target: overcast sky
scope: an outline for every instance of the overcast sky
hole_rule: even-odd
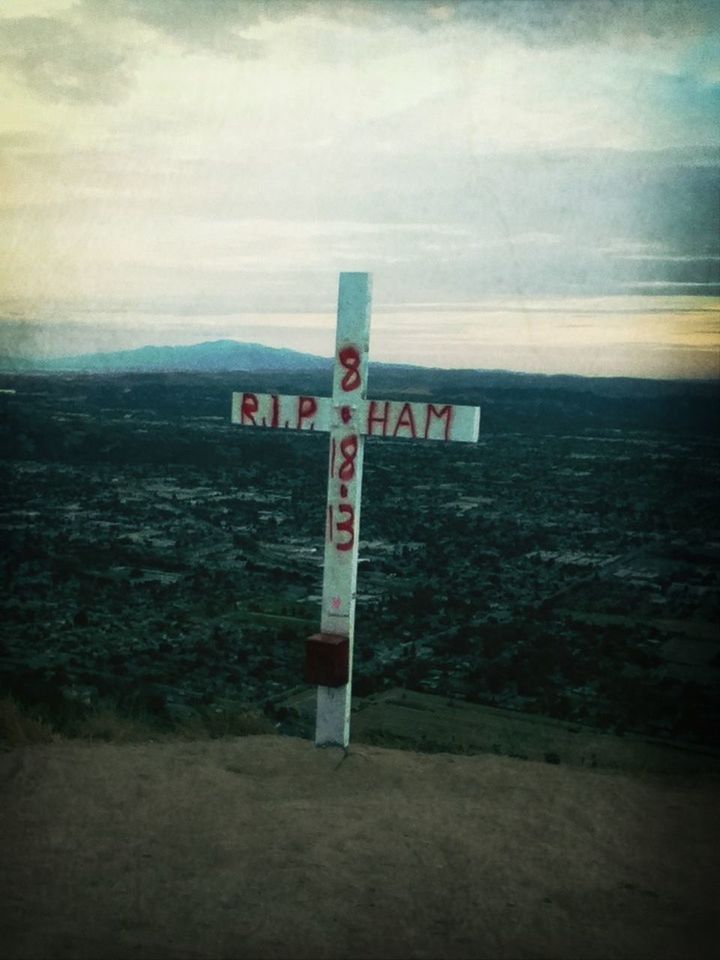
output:
[[[367,269],[375,275],[371,359],[466,367],[670,377],[720,375],[720,199],[720,4],[699,0],[415,2],[289,0],[9,0],[0,7],[0,349],[22,355],[58,354],[229,337],[331,355],[338,271]]]

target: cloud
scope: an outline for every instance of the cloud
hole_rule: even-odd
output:
[[[333,299],[317,292],[341,269],[370,269],[386,276],[385,302],[467,301],[490,295],[575,295],[624,291],[630,285],[715,283],[718,165],[707,141],[717,137],[708,91],[692,106],[704,82],[707,47],[694,41],[708,25],[703,3],[465,3],[253,2],[249,0],[70,0],[49,16],[0,18],[1,58],[38,96],[12,86],[3,108],[14,121],[0,141],[3,183],[0,189],[0,263],[7,291],[22,297],[159,298],[171,290],[182,303],[201,305],[218,299],[247,308],[296,309]]]
[[[308,157],[301,167],[294,152],[277,153],[270,169],[238,159],[200,159],[182,164],[150,151],[128,155],[87,151],[36,165],[37,191],[19,191],[0,202],[3,225],[0,247],[8,252],[8,280],[13,289],[72,296],[144,298],[172,290],[187,301],[202,303],[219,297],[247,308],[318,307],[318,278],[344,269],[368,269],[387,276],[385,302],[456,300],[461,302],[491,295],[601,294],[624,291],[631,283],[717,283],[717,212],[712,203],[714,170],[677,163],[676,153],[640,157],[611,151],[506,155],[476,159],[470,163],[414,155],[387,156],[367,173],[367,156],[355,141],[328,157]]]
[[[630,282],[622,284],[625,288],[639,291],[648,290],[658,294],[666,294],[678,290],[683,293],[693,292],[716,296],[720,296],[720,281],[675,281],[664,279],[663,280],[643,281]]]
[[[720,25],[716,3],[712,0],[512,0],[460,0],[445,4],[449,12],[449,22],[457,19],[483,26],[492,26],[499,31],[517,36],[529,45],[562,46],[590,43],[619,42],[624,45],[656,39],[702,37]],[[417,7],[426,11],[436,4],[418,2]],[[399,0],[395,5],[401,11],[405,5]]]
[[[529,45],[539,44],[564,46],[618,40],[624,44],[663,38],[699,38],[719,25],[715,0],[210,0],[83,0],[82,7],[94,13],[133,18],[152,26],[192,46],[209,47],[231,52],[238,32],[263,23],[291,20],[304,16],[371,31],[401,25],[420,32],[442,32],[457,27],[496,31],[516,38]],[[242,43],[236,52],[245,53]]]
[[[677,68],[669,49],[704,43],[701,59],[690,67],[708,83],[716,73],[707,44],[707,36],[720,29],[720,21],[714,0],[444,0],[178,0],[81,0],[78,4],[50,15],[0,18],[0,57],[5,66],[37,94],[52,100],[93,103],[114,101],[123,95],[132,83],[135,61],[165,37],[185,51],[225,55],[240,61],[266,56],[282,39],[282,27],[301,24],[317,58],[331,61],[385,57],[388,44],[412,46],[425,34],[436,44],[466,42],[476,50],[504,41],[529,49],[560,50],[579,46],[614,47],[655,64],[657,70],[670,74]],[[698,88],[687,98],[689,111],[698,97],[711,96]]]
[[[716,255],[676,255],[644,254],[635,254],[631,255],[622,256],[621,259],[633,261],[641,261],[671,263],[691,263],[720,262],[720,256]]]
[[[263,45],[253,37],[243,36],[243,32],[264,21],[290,19],[313,6],[306,0],[106,0],[82,0],[80,8],[91,19],[112,20],[132,20],[150,27],[180,43],[185,49],[210,50],[244,59],[259,56]]]
[[[0,156],[16,152],[24,152],[28,150],[32,150],[43,144],[46,138],[37,131],[27,130],[13,130],[11,131],[0,131]]]
[[[33,91],[43,97],[53,101],[66,100],[82,103],[100,102],[115,99],[125,87],[129,79],[126,67],[126,52],[121,43],[114,45],[108,42],[98,44],[86,31],[65,19],[35,16],[31,17],[9,18],[0,19],[0,62]]]

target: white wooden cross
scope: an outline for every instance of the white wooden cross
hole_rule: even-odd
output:
[[[315,744],[319,746],[332,745],[349,746],[352,665],[364,436],[477,442],[481,408],[444,404],[366,400],[371,292],[371,279],[368,273],[340,273],[332,397],[302,396],[233,392],[231,421],[239,426],[329,432],[330,443],[321,621],[321,633],[307,641],[325,682],[318,682]]]

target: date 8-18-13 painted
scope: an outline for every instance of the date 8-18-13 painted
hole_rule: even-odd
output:
[[[328,497],[326,533],[327,538],[339,552],[351,551],[355,541],[355,510],[350,497],[351,486],[356,476],[356,461],[359,445],[358,433],[349,432],[339,440],[335,437],[331,438],[329,469],[330,481],[336,481],[334,487],[336,499],[332,496]],[[358,390],[362,385],[359,350],[354,345],[346,345],[338,351],[338,361],[343,372],[340,382],[341,389],[346,393]],[[339,410],[339,419],[342,426],[352,431],[353,410],[349,405],[343,404]]]

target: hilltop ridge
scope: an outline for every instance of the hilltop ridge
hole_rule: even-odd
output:
[[[0,778],[4,816],[0,824],[4,862],[0,885],[6,955],[21,958],[151,957],[166,960],[185,958],[456,958],[520,960],[540,956],[571,960],[710,958],[720,933],[714,899],[720,877],[716,858],[718,783],[645,778],[490,756],[420,755],[368,746],[320,750],[305,741],[286,737],[259,736],[211,741],[117,744],[65,742],[17,749],[0,757]]]

